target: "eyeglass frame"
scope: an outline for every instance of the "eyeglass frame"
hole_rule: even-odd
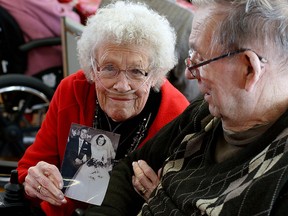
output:
[[[100,67],[98,63],[91,55],[91,65],[94,72],[96,72],[95,69],[94,61],[96,64],[96,69],[99,74],[100,74],[100,70],[101,66]],[[118,69],[118,72],[115,77],[116,79],[117,75],[118,77],[121,71],[126,72],[125,74],[128,79],[132,79],[128,76],[127,75],[127,71],[130,69],[123,69],[121,70],[120,68],[116,68]],[[146,70],[142,69],[136,69],[138,70],[142,70],[140,71],[144,72],[144,77],[148,77],[149,73]],[[145,83],[145,80],[144,81]]]
[[[152,74],[145,71],[145,77],[147,77],[140,86],[139,84],[138,87],[136,89],[130,90],[124,93],[122,92],[120,93],[113,91],[112,90],[107,88],[102,82],[98,76],[95,77],[98,77],[99,81],[99,82],[104,89],[109,92],[115,94],[123,95],[128,94],[132,94],[139,90],[149,79],[151,76],[148,75]],[[92,55],[90,59],[91,63],[91,66],[94,73],[97,73],[99,71],[100,67],[97,61],[93,57]],[[120,70],[119,68],[119,72],[118,75],[119,75],[121,71],[125,71],[126,72],[127,68],[126,70]],[[95,71],[95,67],[94,62],[96,63],[96,70],[98,71]],[[126,78],[130,80],[130,77],[129,79],[125,73]]]
[[[199,75],[195,72],[197,68],[201,67],[215,61],[219,60],[223,58],[234,56],[234,55],[239,54],[246,51],[251,51],[255,53],[261,62],[262,62],[266,63],[267,61],[265,58],[259,55],[254,51],[248,48],[243,48],[245,49],[241,49],[226,53],[226,54],[221,55],[217,57],[212,58],[193,65],[193,64],[189,66],[188,63],[188,61],[192,62],[192,58],[193,52],[196,52],[189,49],[189,55],[185,60],[185,64],[187,68],[194,78],[198,79],[199,77]],[[191,51],[191,55],[190,53]]]

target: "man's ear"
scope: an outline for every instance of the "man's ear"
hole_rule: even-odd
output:
[[[255,52],[248,50],[244,52],[244,53],[248,62],[247,63],[247,67],[245,77],[246,78],[245,85],[245,90],[248,91],[252,91],[256,84],[259,80],[264,72],[263,62],[262,62],[256,54]]]

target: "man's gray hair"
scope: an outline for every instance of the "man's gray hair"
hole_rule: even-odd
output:
[[[204,7],[210,4],[218,6],[214,14],[225,17],[220,23],[216,23],[216,28],[213,37],[212,46],[219,47],[219,43],[223,49],[222,52],[228,52],[234,49],[247,48],[252,48],[265,58],[269,59],[278,57],[284,61],[287,61],[288,51],[288,0],[192,0],[192,3],[197,7]]]

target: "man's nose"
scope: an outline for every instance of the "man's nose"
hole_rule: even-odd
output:
[[[195,70],[194,73],[196,74],[193,75],[191,71],[186,67],[185,72],[185,74],[186,78],[191,80],[192,79],[198,79],[199,81],[200,77],[200,73],[199,70]]]

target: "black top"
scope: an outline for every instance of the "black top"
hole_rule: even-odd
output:
[[[98,121],[97,126],[99,129],[121,134],[119,143],[115,159],[117,161],[133,151],[138,148],[136,147],[144,140],[147,135],[148,131],[149,130],[145,130],[150,127],[154,120],[158,112],[160,106],[161,98],[161,92],[155,92],[152,88],[144,108],[141,112],[136,116],[123,122],[115,122],[109,117],[108,117],[100,107],[101,106],[97,106],[99,109],[97,117]],[[148,124],[143,128],[146,123],[149,118]],[[143,136],[139,137],[141,132],[143,132]]]
[[[279,118],[263,136],[249,144],[235,156],[219,163],[214,160],[215,144],[218,134],[223,133],[220,120],[205,128],[213,117],[209,114],[207,103],[200,100],[193,103],[180,116],[160,130],[155,137],[148,141],[142,149],[136,151],[116,166],[112,173],[107,193],[103,203],[101,207],[94,207],[87,210],[86,215],[126,215],[137,215],[144,201],[134,190],[131,179],[133,174],[132,161],[144,159],[156,172],[164,162],[164,170],[160,185],[149,200],[148,204],[144,204],[142,215],[207,215],[213,213],[217,215],[286,215],[288,211],[288,141],[288,129],[288,111]],[[187,140],[181,142],[185,136],[196,133]]]

